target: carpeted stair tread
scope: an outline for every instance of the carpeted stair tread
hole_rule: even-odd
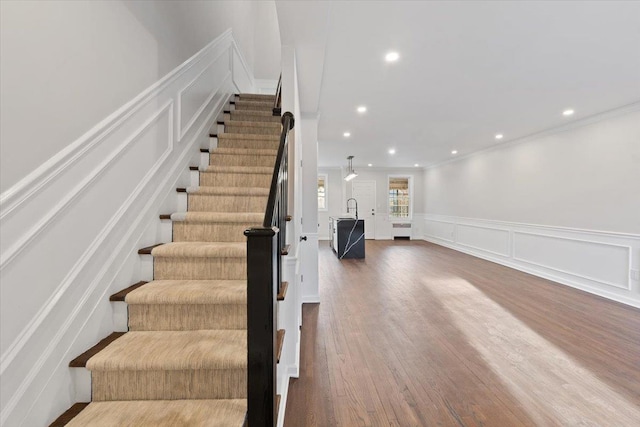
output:
[[[283,127],[280,123],[262,122],[250,121],[228,120],[224,121],[225,126],[229,126],[229,125],[238,127],[257,128],[265,128],[277,130],[279,133]]]
[[[227,124],[225,127],[225,131],[229,133],[233,133],[245,135],[270,135],[275,136],[280,134],[280,131],[276,129],[272,129],[261,127],[251,127],[231,125]]]
[[[262,110],[264,111],[256,110],[228,110],[223,113],[232,115],[236,114],[241,116],[245,116],[268,117],[276,117],[281,120],[280,116],[273,116],[272,110]]]
[[[226,166],[249,167],[268,167],[273,170],[277,154],[277,150],[267,150],[263,149],[259,150],[237,149],[219,148],[221,149],[216,149],[210,150],[209,164],[212,166]],[[199,170],[206,170],[206,167],[202,168]],[[257,150],[263,153],[256,153]],[[228,152],[232,150],[236,152]]]
[[[247,242],[243,232],[248,228],[261,226],[265,216],[260,212],[251,213],[249,212],[230,212],[190,211],[185,213],[177,213],[172,215],[173,238],[173,242]]]
[[[268,197],[269,193],[269,188],[257,187],[216,187],[201,186],[197,187],[187,187],[186,192],[190,194],[222,195],[241,196],[263,196]]]
[[[153,304],[181,304],[202,305],[225,304],[246,304],[247,286],[246,280],[156,280],[148,283],[144,286],[132,291],[125,297],[125,301],[130,305]]]
[[[175,221],[191,223],[234,223],[255,223],[259,224],[263,222],[264,217],[264,213],[240,212],[236,213],[216,212],[182,212],[180,213],[175,213],[171,215],[171,220]]]
[[[248,134],[230,133],[221,133],[215,136],[219,139],[225,139],[230,140],[234,139],[239,140],[250,140],[271,141],[279,141],[280,136],[268,135]]]
[[[276,97],[276,95],[272,94],[254,94],[242,93],[237,96],[242,100],[260,100],[266,102],[274,102]]]
[[[273,175],[273,167],[263,166],[227,166],[215,165],[213,166],[209,166],[200,172],[207,173],[233,173],[256,174],[264,174]]]
[[[235,101],[235,110],[240,110],[244,111],[257,110],[268,111],[272,110],[273,106],[272,102],[257,100],[244,100],[240,99],[240,100]]]
[[[235,148],[215,148],[209,151],[212,154],[239,155],[256,156],[277,156],[277,150],[267,149],[257,149]]]
[[[254,122],[247,122],[231,121],[229,122],[225,122],[224,125],[225,133],[232,133],[246,135],[269,135],[275,137],[281,135],[281,129],[277,127],[273,127],[263,126],[268,123],[264,123],[261,127],[260,123]],[[275,125],[280,126],[279,124],[273,123]],[[258,124],[257,127],[253,125]]]
[[[176,371],[209,369],[210,370],[237,369],[245,369],[247,365],[247,335],[246,330],[197,330],[195,331],[138,331],[128,332],[91,358],[87,363],[87,368],[92,371],[156,371],[171,370]]]
[[[225,119],[233,121],[243,121],[259,123],[274,123],[281,124],[281,116],[274,116],[267,111],[242,111],[234,110],[226,115]]]
[[[240,242],[172,242],[157,247],[152,250],[151,255],[155,258],[161,258],[163,257],[170,258],[246,258],[246,243]]]
[[[256,140],[275,141],[279,141],[280,137],[281,136],[269,135],[250,134],[230,133],[223,132],[216,134],[211,134],[209,135],[221,139],[249,139]]]
[[[93,402],[75,417],[71,421],[67,426],[72,427],[232,427],[242,427],[247,409],[246,399],[222,399],[218,400],[204,399],[188,400],[127,401]]]

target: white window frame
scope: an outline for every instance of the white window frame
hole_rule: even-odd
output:
[[[324,191],[325,206],[324,208],[320,208],[319,204],[318,207],[318,211],[328,211],[328,205],[329,201],[328,196],[329,191],[328,190],[328,174],[324,173],[319,173],[318,175],[317,173],[316,189],[316,193],[318,189],[318,182],[321,178],[324,179],[324,183],[325,193]]]
[[[389,220],[396,222],[408,222],[412,220],[413,214],[414,199],[413,186],[413,175],[405,174],[391,174],[387,176],[386,195],[386,206]],[[408,178],[409,202],[408,217],[400,217],[393,215],[390,210],[389,203],[389,188],[391,178]]]

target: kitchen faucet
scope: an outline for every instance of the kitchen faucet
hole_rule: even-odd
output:
[[[354,198],[349,198],[347,201],[347,213],[350,213],[350,209],[353,209],[349,204],[350,201],[353,200],[355,204],[355,215],[356,221],[358,218],[358,207],[357,200]]]

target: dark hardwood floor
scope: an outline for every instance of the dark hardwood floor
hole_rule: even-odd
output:
[[[320,245],[320,304],[305,304],[303,311],[300,378],[291,380],[285,419],[286,427],[329,426],[640,426],[640,310],[636,309],[426,242],[367,241],[366,260],[338,260],[323,241]]]

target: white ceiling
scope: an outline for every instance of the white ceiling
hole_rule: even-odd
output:
[[[347,155],[355,155],[354,166],[362,167],[369,163],[386,167],[427,166],[449,160],[453,149],[464,155],[496,144],[495,133],[503,133],[505,142],[635,102],[640,100],[640,2],[428,2],[354,1],[346,2],[309,2],[277,2],[283,44],[294,43],[297,37],[324,59],[319,88],[319,166],[346,166]],[[290,18],[298,20],[295,32],[283,28],[283,9],[289,10]],[[384,54],[391,50],[400,52],[400,61],[392,64],[384,62]],[[317,97],[308,102],[301,101],[305,113],[316,109]],[[573,108],[577,113],[568,119],[561,114],[565,108]],[[368,112],[361,116],[354,109],[361,104],[368,106]],[[326,7],[306,14],[300,13],[307,7],[318,8],[319,3]],[[398,150],[394,157],[386,153],[391,146]],[[346,140],[342,135],[349,130],[352,136]],[[320,73],[310,73],[316,83]],[[306,84],[303,72],[300,85]]]

